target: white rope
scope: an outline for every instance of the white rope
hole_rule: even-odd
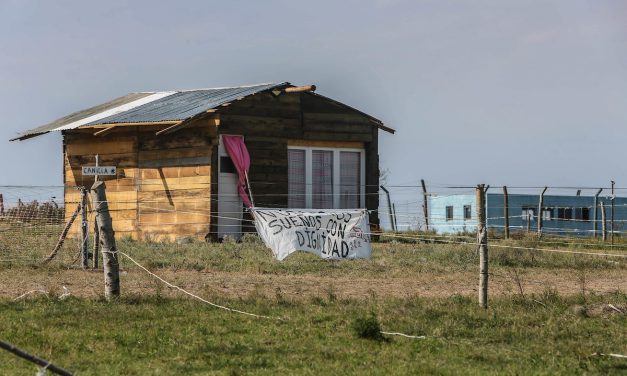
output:
[[[200,301],[210,305],[216,308],[222,309],[227,311],[260,318],[269,319],[273,319],[283,321],[283,319],[281,318],[255,314],[227,307],[213,303],[203,298],[196,295],[185,290],[180,287],[173,284],[156,275],[140,264],[131,257],[125,253],[117,250],[117,253],[121,254],[128,258],[132,262],[139,267],[149,274],[156,278],[168,286],[176,289]]]
[[[381,331],[380,333],[387,335],[393,335],[400,336],[408,338],[419,339],[424,339],[427,337],[425,336],[418,336],[410,335],[398,332],[387,332]]]
[[[610,354],[597,353],[593,353],[592,356],[606,356],[620,358],[627,358],[627,355],[618,354],[608,353]]]
[[[28,295],[35,293],[41,293],[46,295],[47,296],[48,296],[48,292],[43,290],[31,290],[33,291],[29,291],[13,299],[13,301],[16,301]]]

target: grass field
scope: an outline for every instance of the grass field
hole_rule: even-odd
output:
[[[0,337],[81,375],[160,374],[612,374],[627,373],[627,359],[592,354],[627,353],[627,316],[611,308],[609,304],[627,313],[627,266],[624,258],[552,253],[526,249],[500,248],[495,245],[626,254],[622,242],[615,248],[593,240],[522,237],[516,240],[490,240],[490,308],[485,311],[477,306],[478,258],[472,244],[473,237],[428,238],[415,233],[421,240],[386,237],[374,244],[372,259],[328,263],[308,254],[295,254],[278,263],[256,238],[247,238],[244,242],[219,244],[119,241],[119,248],[159,275],[204,298],[234,308],[285,319],[277,320],[258,319],[218,310],[166,287],[121,256],[122,299],[110,303],[102,300],[102,272],[85,272],[72,266],[77,244],[69,242],[57,261],[42,267],[40,261],[57,239],[28,236],[28,245],[4,238],[0,267]],[[382,330],[427,336],[421,340],[388,335],[384,340],[360,338],[353,327],[357,320],[375,316]],[[36,367],[5,352],[0,352],[0,374],[33,375]],[[48,291],[48,295],[32,294],[15,301],[17,296],[34,289]],[[60,301],[61,285],[69,288],[71,296]]]

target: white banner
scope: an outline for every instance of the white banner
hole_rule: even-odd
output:
[[[368,214],[367,210],[356,210],[314,209],[310,210],[292,209],[253,208],[256,230],[267,246],[272,249],[275,258],[282,260],[290,254],[298,250],[314,253],[325,259],[342,259],[369,258],[371,254],[371,247]]]

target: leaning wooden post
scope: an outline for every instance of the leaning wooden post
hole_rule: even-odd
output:
[[[111,216],[109,212],[104,182],[99,181],[94,183],[92,187],[92,200],[94,204],[94,210],[96,214],[96,221],[100,236],[100,243],[103,260],[103,265],[105,281],[105,297],[109,299],[120,295],[120,290],[119,267],[117,251]]]
[[[594,200],[593,222],[593,234],[594,238],[597,238],[598,234],[598,216],[597,212],[598,208],[598,198],[601,193],[603,189],[604,188],[600,188],[595,195]]]
[[[538,216],[537,229],[538,237],[542,237],[542,229],[543,211],[544,195],[548,188],[548,187],[545,186],[541,194],[539,200],[538,211],[537,218]]]
[[[81,187],[81,213],[82,220],[81,223],[81,264],[83,269],[88,269],[88,224],[87,201],[87,190],[83,187]]]
[[[605,242],[607,240],[606,221],[606,216],[605,209],[603,201],[601,201],[600,204],[601,217],[602,227],[602,240]]]
[[[476,209],[478,222],[477,223],[477,245],[480,258],[480,272],[479,295],[479,303],[482,308],[487,308],[488,304],[488,242],[486,222],[485,193],[485,184],[478,184],[476,190]]]
[[[508,198],[508,194],[507,187],[503,186],[504,207],[504,235],[505,239],[509,239],[509,221]]]
[[[429,231],[429,227],[428,206],[428,194],[426,189],[426,185],[424,179],[421,179],[421,182],[423,194],[423,213],[425,220],[426,231]]]
[[[394,227],[395,231],[399,231],[398,228],[396,212],[395,205],[393,202],[392,207],[392,209],[394,221]]]
[[[65,376],[70,376],[74,375],[71,372],[53,364],[49,361],[29,353],[5,341],[0,340],[0,348],[10,352],[15,355],[21,358],[31,362],[43,368],[47,371],[60,375]],[[45,374],[45,370],[43,373],[37,373],[40,374]]]
[[[381,188],[386,194],[388,207],[389,213],[390,226],[392,227],[392,231],[396,233],[396,230],[393,215],[393,210],[391,202],[390,195],[389,191],[382,185],[381,184]]]

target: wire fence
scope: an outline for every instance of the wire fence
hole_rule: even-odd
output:
[[[107,192],[110,209],[117,237],[139,240],[166,240],[183,243],[188,239],[214,239],[225,233],[244,231],[254,232],[253,219],[242,207],[236,194],[211,194],[211,183],[196,184],[192,187],[165,187],[161,184],[137,184],[126,188],[118,187]],[[62,243],[55,262],[65,265],[76,265],[83,252],[93,253],[96,234],[94,230],[94,214],[90,198],[86,199],[85,214],[71,220],[81,202],[81,187],[65,186],[0,186],[0,263],[19,263],[25,260],[41,259]],[[384,190],[366,195],[379,195],[379,208],[369,208],[371,215],[376,214],[384,231],[397,230],[393,233],[384,233],[385,238],[416,242],[435,242],[475,246],[476,219],[473,207],[468,218],[460,207],[473,204],[475,192],[473,186],[432,184],[425,193],[421,184],[387,184]],[[598,189],[582,187],[549,187],[549,192],[560,200],[559,204],[546,198],[546,206],[554,210],[569,209],[573,211],[588,208],[587,219],[545,217],[541,238],[533,238],[533,246],[505,244],[492,246],[519,250],[530,249],[576,248],[579,253],[591,253],[584,250],[624,251],[627,246],[620,238],[627,223],[627,199],[614,196],[601,196],[607,207],[614,206],[613,226],[608,228],[616,237],[612,243],[599,240],[584,240],[574,236],[599,234],[602,227],[598,212],[595,218],[590,215],[596,207],[587,203],[595,196],[574,195],[566,196],[565,192],[588,191],[597,193]],[[529,191],[539,187],[508,187],[510,200],[520,194],[525,200],[512,202],[509,207],[509,227],[514,239],[525,240],[536,233],[537,216],[522,212],[538,199]],[[501,198],[488,199],[488,213],[487,224],[492,240],[499,240],[503,234],[504,206]],[[255,194],[255,201],[262,207],[286,208],[287,204],[286,193],[282,192]],[[455,208],[451,218],[446,208],[451,206]],[[493,188],[487,194],[497,194],[498,190]],[[429,214],[425,217],[425,197]],[[582,202],[568,204],[568,200],[578,200]],[[60,243],[64,230],[68,236]],[[623,191],[627,188],[615,187],[615,191]],[[590,229],[596,221],[597,230]],[[389,192],[390,206],[385,191]]]

